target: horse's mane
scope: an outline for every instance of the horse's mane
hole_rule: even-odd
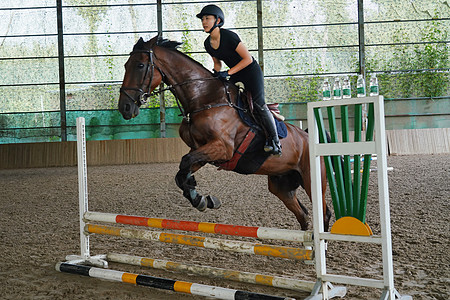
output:
[[[178,46],[182,44],[182,43],[176,41],[172,41],[167,39],[165,39],[158,37],[156,41],[156,45],[159,46],[169,49],[176,50]],[[150,41],[144,42],[142,36],[136,43],[133,48],[133,52],[136,51],[145,50],[149,50],[148,44],[149,42]]]
[[[171,50],[174,50],[174,52],[178,53],[191,61],[206,70],[207,70],[203,65],[189,56],[184,53],[177,50],[177,49],[182,43],[177,41],[173,41],[171,40],[158,37],[155,45],[158,46]],[[144,42],[143,38],[141,37],[133,47],[133,51],[145,50],[149,50],[147,44],[149,42]]]
[[[169,49],[175,50],[179,47],[178,46],[182,45],[182,43],[177,41],[173,41],[166,39],[158,39],[156,45],[159,46]]]

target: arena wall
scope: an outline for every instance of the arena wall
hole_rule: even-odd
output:
[[[87,161],[90,166],[99,165],[132,164],[147,163],[170,162],[179,162],[182,156],[188,152],[189,148],[182,142],[180,138],[154,138],[150,139],[118,140],[90,141],[87,142]],[[76,142],[54,142],[52,143],[42,143],[10,144],[0,145],[0,169],[30,168],[41,167],[52,167],[75,166],[77,163]]]
[[[90,166],[99,165],[132,164],[149,163],[179,162],[182,156],[190,150],[179,138],[152,138],[149,139],[115,140],[93,141],[87,141],[87,159]],[[44,167],[56,167],[73,166],[77,165],[76,148],[76,142],[54,142],[50,143],[0,144],[0,169],[10,169]],[[436,128],[430,129],[387,130],[388,154],[393,155],[434,154],[450,154],[450,128]]]

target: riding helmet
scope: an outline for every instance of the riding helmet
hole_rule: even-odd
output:
[[[224,13],[218,6],[211,4],[204,7],[203,8],[200,13],[197,14],[196,17],[202,19],[203,16],[206,15],[212,15],[221,20],[217,26],[220,27],[224,24]]]

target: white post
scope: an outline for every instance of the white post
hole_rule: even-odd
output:
[[[84,218],[86,213],[88,212],[88,201],[87,178],[86,144],[85,127],[85,119],[82,117],[78,117],[76,121],[77,131],[77,152],[79,196],[79,218],[80,240],[80,255],[67,255],[66,259],[69,263],[76,264],[87,264],[107,268],[108,264],[106,260],[106,255],[100,255],[92,256],[90,255],[89,240],[89,235],[84,230],[86,223]]]
[[[393,269],[392,246],[390,218],[389,195],[388,186],[386,142],[384,108],[384,101],[383,96],[379,96],[374,106],[375,121],[375,135],[377,152],[378,183],[380,218],[381,236],[383,237],[382,241],[383,273],[385,290],[389,296],[388,299],[395,299],[394,278]]]
[[[85,260],[89,259],[90,255],[89,246],[89,236],[85,234],[84,229],[86,224],[84,221],[84,216],[88,209],[88,201],[87,178],[86,146],[85,127],[85,120],[83,117],[79,117],[76,119],[77,123],[77,152],[78,174],[79,196],[79,214],[80,236],[81,258]]]
[[[307,113],[309,133],[309,156],[311,167],[311,192],[313,211],[313,225],[314,235],[315,267],[318,281],[321,285],[322,299],[328,299],[328,291],[327,282],[322,280],[322,276],[326,274],[326,248],[325,241],[319,238],[324,231],[323,216],[322,192],[321,187],[322,186],[320,168],[321,157],[316,154],[316,146],[319,142],[318,129],[316,121],[315,123],[314,109],[308,109]],[[319,293],[319,290],[314,292]]]

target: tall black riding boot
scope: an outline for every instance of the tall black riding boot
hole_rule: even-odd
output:
[[[265,152],[267,152],[273,155],[281,156],[282,151],[281,150],[281,146],[276,128],[275,121],[272,114],[266,104],[262,107],[257,106],[261,120],[262,124],[267,132],[268,137],[267,143],[264,148]]]

